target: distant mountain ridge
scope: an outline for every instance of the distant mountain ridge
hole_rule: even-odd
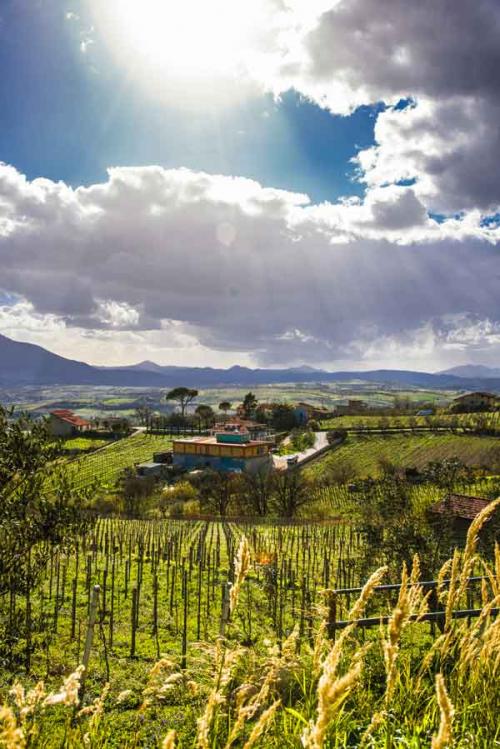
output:
[[[26,385],[101,385],[128,387],[174,387],[180,385],[196,388],[221,387],[250,387],[260,385],[301,382],[306,383],[359,381],[437,389],[442,388],[466,390],[483,389],[500,391],[500,377],[482,377],[464,378],[452,373],[431,373],[400,370],[347,371],[333,372],[315,369],[306,365],[297,368],[279,369],[254,369],[238,366],[225,369],[206,367],[161,366],[149,361],[144,361],[134,365],[119,367],[98,367],[62,357],[34,344],[20,343],[0,334],[0,387],[20,387]]]
[[[494,368],[481,365],[466,364],[468,365],[459,365],[438,373],[445,375],[452,375],[464,378],[496,379],[500,377],[500,367]]]

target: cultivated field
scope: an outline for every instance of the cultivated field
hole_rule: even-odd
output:
[[[100,486],[107,487],[114,486],[121,472],[128,467],[133,467],[134,463],[151,461],[154,451],[167,450],[171,447],[171,440],[167,437],[140,433],[117,441],[94,453],[90,453],[74,460],[69,464],[76,481],[83,486],[97,482]]]
[[[483,468],[494,473],[500,473],[500,442],[498,438],[463,435],[426,433],[420,434],[375,435],[350,435],[344,443],[317,461],[308,469],[318,476],[325,474],[331,466],[340,463],[348,463],[352,470],[352,478],[376,477],[381,474],[380,460],[391,461],[396,467],[415,467],[421,469],[429,462],[456,457],[469,466]]]
[[[1,672],[0,696],[13,707],[2,709],[5,747],[41,747],[199,747],[203,749],[239,747],[328,749],[367,746],[377,749],[412,747],[445,747],[492,749],[499,737],[498,715],[499,701],[498,621],[492,615],[500,590],[500,556],[495,567],[480,565],[475,556],[473,532],[465,552],[456,557],[453,567],[444,568],[440,579],[453,578],[439,588],[440,605],[447,609],[443,637],[431,623],[415,621],[429,610],[429,601],[418,584],[418,563],[409,577],[404,573],[401,590],[388,594],[373,590],[385,577],[380,569],[361,592],[339,597],[335,610],[325,588],[357,585],[356,563],[360,542],[346,526],[315,524],[291,527],[209,523],[114,521],[100,521],[94,531],[80,538],[77,548],[69,555],[53,552],[39,584],[29,590],[29,597],[15,597],[9,610],[13,628],[18,615],[29,628],[29,640],[2,643],[2,661],[13,664]],[[69,678],[60,692],[57,684],[83,660],[90,615],[96,611],[93,641],[87,666],[83,711],[74,705],[78,697],[79,673]],[[42,676],[47,682],[27,694],[19,687],[8,696],[13,673],[30,657],[30,678],[22,681],[32,685]],[[387,624],[366,631],[349,624],[337,629],[338,621],[388,613]],[[467,605],[482,610],[481,617],[456,621],[451,613]],[[476,570],[486,576],[481,587],[468,591],[467,577]]]

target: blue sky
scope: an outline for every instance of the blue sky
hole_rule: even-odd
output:
[[[500,9],[497,0],[460,1],[410,4],[401,0],[202,0],[2,0],[0,14],[0,332],[94,364],[122,364],[148,358],[165,364],[286,366],[307,363],[332,369],[386,367],[434,370],[468,362],[497,365],[500,357],[500,223],[499,132]]]
[[[68,13],[84,13],[85,7],[47,0],[31,3],[8,0],[2,11],[0,55],[1,80],[0,85],[0,160],[14,165],[30,178],[42,176],[55,180],[63,180],[74,186],[105,180],[108,166],[156,164],[169,168],[182,166],[214,173],[251,177],[267,185],[309,194],[314,201],[333,200],[340,196],[363,193],[363,186],[356,182],[351,158],[361,149],[373,144],[373,129],[377,107],[362,107],[349,117],[335,116],[293,91],[285,92],[278,100],[269,93],[236,102],[236,106],[181,110],[174,102],[156,102],[127,77],[127,71],[113,60],[100,39],[98,54],[91,47],[92,61],[80,49],[82,29],[86,28],[85,20],[66,17]]]

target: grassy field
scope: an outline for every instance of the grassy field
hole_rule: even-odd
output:
[[[111,444],[103,450],[83,456],[74,460],[69,464],[79,483],[83,485],[96,481],[101,485],[113,487],[124,468],[131,467],[136,463],[151,461],[154,452],[171,448],[171,439],[165,436],[149,435],[141,433],[117,441]]]
[[[444,638],[427,622],[411,620],[429,610],[421,589],[403,578],[399,596],[373,591],[376,585],[386,580],[382,569],[369,580],[361,596],[339,596],[335,620],[388,614],[388,622],[365,631],[354,625],[336,632],[335,641],[328,638],[325,588],[356,584],[357,537],[345,526],[261,526],[173,521],[101,521],[70,556],[54,552],[40,583],[30,592],[31,660],[29,677],[14,667],[0,670],[0,745],[13,749],[84,749],[230,749],[344,749],[365,746],[375,749],[430,749],[451,749],[492,749],[499,741],[500,676],[498,619],[491,614],[500,581],[493,565],[480,569],[489,576],[470,598],[465,592],[465,577],[476,569],[473,544],[454,560],[452,584],[439,591],[441,605],[451,611],[472,603],[483,611],[480,619],[446,620]],[[77,703],[78,674],[68,678],[82,658],[94,584],[100,584],[93,644],[88,664],[83,710]],[[43,679],[34,692],[11,691],[13,681],[21,679],[28,688]],[[227,608],[220,590],[232,579],[234,590]],[[1,611],[6,618],[16,616],[12,604]],[[412,583],[419,579],[418,567],[413,566]],[[24,642],[19,641],[19,655],[22,664]]]
[[[380,473],[379,460],[389,460],[398,467],[410,467],[422,468],[429,462],[455,457],[472,467],[484,467],[495,473],[500,473],[500,442],[499,438],[464,435],[426,433],[422,435],[404,434],[392,435],[350,436],[340,447],[330,452],[313,464],[307,470],[317,476],[327,475],[329,467],[342,462],[348,463],[356,477],[377,477]]]

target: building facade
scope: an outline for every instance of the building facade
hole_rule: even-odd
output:
[[[211,436],[188,439],[173,440],[173,465],[188,470],[207,468],[218,471],[255,473],[270,467],[272,462],[270,451],[271,443],[263,440],[252,440],[247,432],[219,432]]]

